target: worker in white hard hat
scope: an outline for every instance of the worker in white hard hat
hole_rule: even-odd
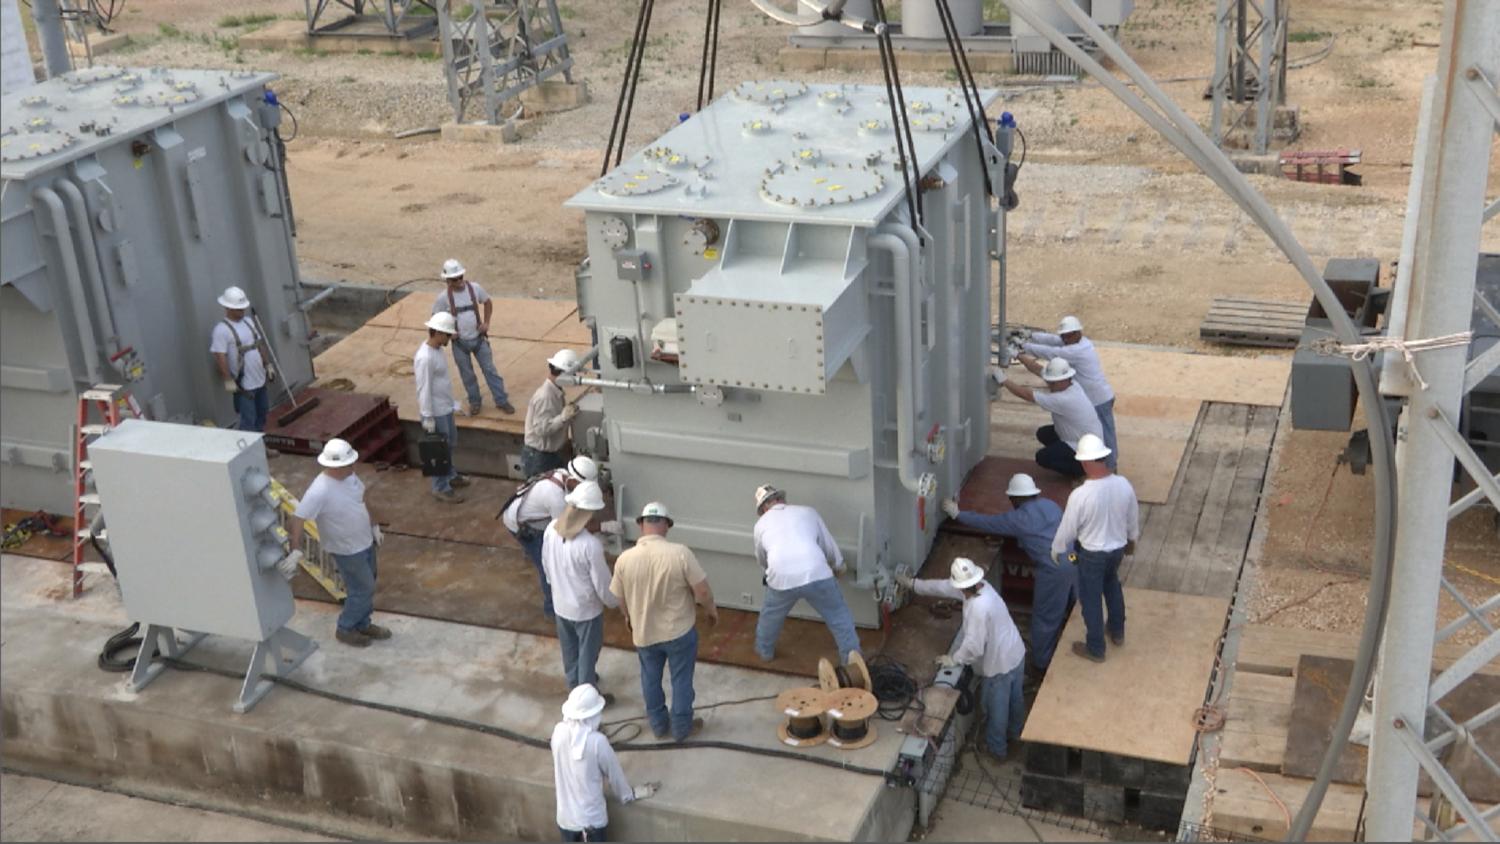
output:
[[[1058,358],[1066,360],[1076,372],[1075,379],[1093,405],[1100,421],[1103,443],[1112,450],[1106,464],[1113,470],[1117,465],[1118,451],[1114,413],[1115,394],[1104,373],[1097,350],[1091,340],[1084,335],[1082,323],[1076,316],[1068,315],[1060,321],[1057,335],[1033,330],[1028,341],[1022,344],[1023,353],[1017,359],[1033,373],[1041,375],[1046,362]]]
[[[434,299],[430,313],[446,312],[455,316],[457,328],[451,351],[467,396],[470,415],[478,415],[482,409],[482,397],[479,383],[474,371],[474,363],[478,364],[491,393],[495,405],[503,414],[512,415],[516,411],[509,401],[504,381],[495,366],[488,338],[494,303],[482,286],[466,279],[466,268],[456,259],[450,258],[444,262],[440,274],[447,288]]]
[[[841,662],[847,662],[851,652],[859,652],[860,646],[852,616],[838,583],[838,577],[845,569],[842,554],[826,525],[814,508],[786,503],[786,493],[768,483],[756,488],[754,499],[758,517],[753,532],[755,555],[764,571],[763,582],[766,588],[756,628],[755,650],[763,662],[774,660],[776,643],[787,616],[799,600],[804,600],[817,612],[832,633]]]
[[[701,730],[703,721],[692,714],[695,697],[693,681],[698,643],[695,604],[703,607],[710,624],[718,624],[716,604],[706,575],[689,547],[666,540],[674,522],[666,506],[658,501],[646,504],[636,522],[641,534],[634,545],[618,557],[609,590],[621,601],[620,608],[631,630],[641,670],[641,683],[647,718],[655,737],[682,741]],[[671,685],[670,711],[662,687],[663,669],[669,670]]]
[[[556,352],[547,360],[548,376],[539,386],[530,399],[525,420],[524,441],[521,457],[523,472],[527,477],[564,465],[568,443],[569,424],[578,414],[577,404],[566,402],[566,396],[556,378],[578,365],[579,357],[575,350],[565,348]]]
[[[1040,674],[1047,670],[1063,628],[1076,600],[1076,572],[1073,566],[1058,563],[1053,556],[1051,548],[1063,511],[1053,500],[1043,496],[1031,475],[1018,472],[1010,478],[1006,492],[1011,507],[1009,511],[993,514],[962,510],[957,500],[950,498],[943,501],[941,507],[948,516],[967,526],[989,534],[1014,538],[1031,562],[1034,575],[1032,610],[1029,631],[1031,666]]]
[[[262,337],[253,320],[246,317],[252,303],[240,287],[228,287],[217,300],[224,310],[225,318],[212,328],[210,348],[225,391],[230,394],[239,419],[238,428],[245,431],[264,432],[266,425],[269,407],[268,382],[275,377],[274,368],[269,365],[264,351],[266,339]]]
[[[1086,629],[1086,641],[1072,643],[1072,653],[1094,662],[1103,662],[1106,654],[1105,635],[1116,648],[1124,645],[1126,612],[1119,571],[1124,555],[1132,552],[1139,535],[1139,510],[1137,496],[1128,480],[1110,470],[1106,461],[1110,451],[1096,435],[1085,435],[1080,441],[1077,456],[1084,469],[1086,480],[1070,494],[1051,549],[1055,558],[1062,562],[1075,562],[1078,568],[1079,601]]]
[[[613,793],[624,804],[649,798],[660,789],[660,782],[649,782],[631,787],[616,754],[600,729],[605,700],[592,685],[584,684],[574,687],[561,708],[563,720],[555,726],[551,739],[556,801],[556,821],[564,842],[606,841],[608,818],[606,791]]]
[[[599,687],[596,665],[603,639],[604,609],[619,607],[619,600],[610,592],[611,572],[607,565],[601,540],[587,529],[589,522],[606,507],[603,493],[597,481],[585,481],[567,494],[565,511],[544,529],[542,556],[545,574],[550,586],[565,675],[570,689],[586,683]],[[613,702],[613,696],[605,693],[606,702]]]
[[[550,522],[561,516],[566,508],[566,495],[580,483],[597,480],[598,472],[596,462],[587,456],[579,455],[571,459],[566,467],[547,471],[530,478],[517,489],[501,508],[500,517],[506,528],[517,541],[538,572],[545,616],[550,621],[555,618],[552,593],[542,561],[543,533]]]
[[[1009,382],[1004,369],[992,368],[992,378],[1013,395],[1036,404],[1051,413],[1053,424],[1040,427],[1035,434],[1043,447],[1036,452],[1035,461],[1041,466],[1069,477],[1082,477],[1083,470],[1074,456],[1079,438],[1084,434],[1102,435],[1102,427],[1097,413],[1083,390],[1074,380],[1076,373],[1068,362],[1060,357],[1047,362],[1040,374],[1048,389],[1039,390]]]
[[[952,653],[939,656],[936,661],[940,669],[967,665],[980,680],[980,701],[985,711],[985,743],[989,752],[1002,761],[1007,755],[1009,741],[1018,739],[1025,723],[1024,682],[1025,646],[999,592],[985,580],[985,572],[969,558],[954,558],[948,579],[913,579],[905,573],[898,575],[898,582],[916,595],[963,600],[963,621]]]
[[[457,406],[445,356],[442,351],[457,332],[455,316],[445,311],[431,316],[426,323],[428,337],[418,348],[413,361],[419,410],[424,431],[431,433],[442,433],[449,445],[451,455],[456,448],[457,432],[454,415]],[[454,468],[446,476],[433,476],[431,480],[433,497],[446,503],[461,503],[465,498],[454,489],[469,485],[469,479]]]
[[[304,522],[315,522],[320,547],[333,558],[343,581],[347,595],[337,619],[336,640],[355,647],[365,647],[375,640],[390,639],[390,630],[371,622],[377,570],[377,549],[384,539],[377,519],[365,502],[365,486],[354,469],[360,455],[344,440],[336,438],[328,441],[317,460],[323,469],[310,485],[297,504],[293,518],[288,520],[291,548],[303,548]]]

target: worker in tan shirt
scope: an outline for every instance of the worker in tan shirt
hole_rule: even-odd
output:
[[[698,643],[695,603],[703,606],[711,625],[719,623],[715,601],[704,572],[689,547],[665,540],[673,522],[664,504],[653,502],[646,505],[637,520],[642,534],[634,546],[618,557],[609,591],[619,599],[636,647],[641,669],[641,685],[648,719],[655,737],[683,741],[700,730],[704,721],[693,716],[694,693],[693,680]],[[663,667],[670,667],[672,693],[670,719],[662,685]]]
[[[566,462],[565,448],[568,442],[568,424],[578,413],[577,405],[567,403],[565,394],[556,381],[559,376],[577,365],[579,357],[572,349],[561,349],[547,360],[549,374],[529,400],[525,422],[523,448],[521,454],[523,472],[528,479],[542,472],[564,467]]]

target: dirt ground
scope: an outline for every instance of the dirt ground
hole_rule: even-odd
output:
[[[393,132],[450,120],[441,61],[384,54],[269,53],[240,49],[236,38],[276,17],[301,18],[302,0],[135,0],[118,22],[136,41],[111,63],[261,68],[281,74],[278,91],[297,116],[298,134],[289,149],[300,258],[309,279],[390,285],[433,276],[444,257],[459,256],[494,293],[571,298],[573,269],[584,253],[581,215],[560,205],[597,176],[634,17],[634,4],[617,0],[558,0],[576,64],[573,78],[590,86],[593,101],[580,109],[526,121],[520,143],[503,147],[449,144],[428,136],[397,142]],[[1104,89],[1096,84],[1039,85],[1036,80],[980,74],[980,84],[1003,90],[991,112],[1012,111],[1026,134],[1026,162],[1017,185],[1022,205],[1010,216],[1009,319],[1048,326],[1064,313],[1078,314],[1095,338],[1235,354],[1199,341],[1196,328],[1216,294],[1306,301],[1309,294],[1289,264],[1220,192]],[[1373,256],[1389,268],[1398,252],[1421,81],[1435,70],[1442,0],[1320,0],[1292,8],[1293,64],[1333,43],[1327,58],[1289,72],[1287,101],[1300,109],[1303,136],[1292,148],[1354,147],[1363,151],[1363,187],[1334,187],[1252,177],[1320,265],[1330,256]],[[1288,431],[1278,438],[1278,470],[1269,483],[1270,522],[1252,617],[1278,624],[1352,631],[1361,619],[1371,528],[1371,478],[1333,469],[1345,436]],[[1119,40],[1192,116],[1206,124],[1210,104],[1201,97],[1212,64],[1214,0],[1140,0]],[[647,144],[694,104],[703,3],[663,0],[657,4],[629,146]],[[777,64],[788,31],[740,1],[724,7],[718,91],[742,81],[787,75]],[[1500,552],[1489,510],[1478,510],[1453,525],[1448,546],[1455,580],[1467,593],[1493,592],[1500,570]],[[830,71],[794,75],[808,81],[878,82],[878,73]],[[944,73],[904,73],[907,84],[949,84]],[[1489,226],[1485,247],[1500,250],[1500,227]],[[1500,148],[1489,169],[1500,173]]]

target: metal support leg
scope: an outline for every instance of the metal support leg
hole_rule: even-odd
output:
[[[239,698],[232,708],[235,713],[243,714],[253,707],[275,684],[265,676],[287,677],[310,655],[318,648],[317,643],[307,637],[288,628],[283,628],[257,644],[251,658]]]
[[[160,653],[173,658],[181,658],[204,638],[206,634],[187,632],[186,640],[179,642],[174,628],[148,623],[142,641],[129,682],[130,691],[138,692],[159,676],[166,666],[155,660]]]

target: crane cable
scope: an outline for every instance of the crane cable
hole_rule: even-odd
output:
[[[701,111],[706,101],[710,103],[713,99],[719,37],[719,26],[722,8],[722,0],[708,0],[698,83],[696,110]],[[705,80],[707,95],[705,99]]]
[[[962,91],[971,122],[980,163],[987,161],[985,141],[992,147],[994,143],[994,137],[988,121],[975,79],[953,17],[949,0],[936,0],[936,6],[947,44]],[[993,187],[989,179],[985,179],[986,194],[993,195]]]
[[[924,230],[922,200],[920,193],[920,175],[917,170],[916,156],[893,47],[890,39],[889,24],[883,0],[873,0],[877,24],[876,40],[879,47],[882,70],[892,119],[891,129],[895,135],[898,158],[903,184],[907,186],[906,199],[913,227],[920,238]]]
[[[622,161],[646,41],[654,8],[654,0],[641,0],[630,50],[627,56],[627,62],[616,104],[611,130],[600,173],[601,177],[607,174],[611,165],[610,158],[613,153],[615,167]]]

